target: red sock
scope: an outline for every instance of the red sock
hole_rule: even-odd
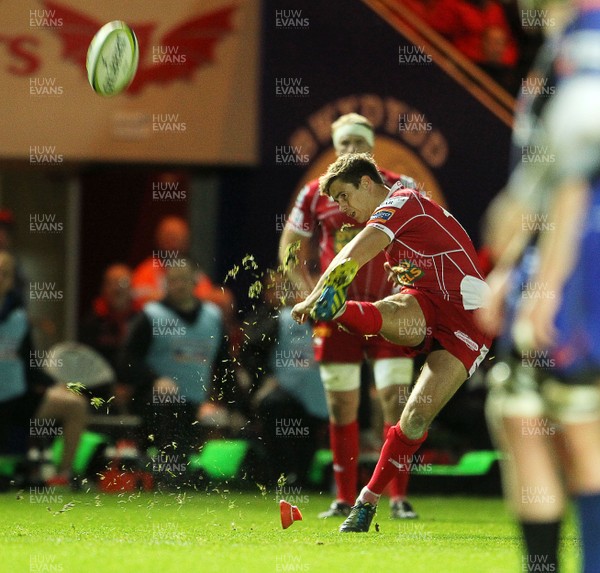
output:
[[[358,301],[347,301],[345,312],[335,320],[356,333],[366,335],[371,335],[378,334],[383,324],[383,320],[380,312],[374,304],[370,302]]]
[[[427,436],[427,432],[420,438],[415,440],[411,440],[404,435],[399,424],[390,428],[387,434],[386,440],[382,448],[380,456],[371,478],[366,487],[372,492],[379,495],[382,493],[386,485],[399,473],[407,473],[407,466],[410,462],[411,457],[425,440]]]
[[[406,496],[410,472],[408,471],[400,471],[393,477],[389,484],[389,495],[392,500],[399,498],[403,500]],[[384,441],[393,425],[384,421],[383,432]]]
[[[337,492],[337,499],[353,506],[357,495],[358,464],[359,448],[359,430],[358,421],[345,425],[340,425],[330,424],[330,443],[333,455],[333,466]]]

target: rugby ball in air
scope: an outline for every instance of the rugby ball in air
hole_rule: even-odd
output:
[[[139,58],[139,49],[137,39],[134,32],[125,22],[117,20],[105,24],[96,34],[90,44],[87,54],[86,65],[89,82],[95,92],[103,96],[113,96],[125,90],[133,80],[137,69]]]

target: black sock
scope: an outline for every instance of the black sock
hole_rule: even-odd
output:
[[[524,572],[545,571],[558,572],[558,552],[560,525],[560,521],[544,522],[529,522],[521,521],[520,523],[525,544],[525,555],[522,570]]]

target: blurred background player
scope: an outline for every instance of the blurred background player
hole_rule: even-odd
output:
[[[583,572],[600,571],[600,363],[600,298],[596,289],[600,280],[600,105],[600,1],[587,1],[574,4],[576,14],[561,35],[550,38],[542,49],[530,76],[552,80],[552,97],[535,93],[522,103],[513,137],[517,158],[527,157],[516,164],[506,189],[490,208],[489,242],[499,261],[489,280],[493,291],[488,310],[480,316],[481,323],[490,333],[502,332],[501,361],[490,373],[493,386],[487,408],[489,423],[505,456],[503,475],[506,496],[520,523],[525,544],[526,571],[541,563],[550,570],[557,571],[560,530],[570,493],[576,500],[583,551]],[[553,160],[535,161],[529,156],[539,149]],[[549,12],[551,17],[559,22],[559,13]]]
[[[471,376],[488,352],[490,341],[474,324],[474,310],[481,307],[488,289],[478,265],[476,251],[466,232],[451,214],[418,191],[404,188],[399,181],[390,189],[383,180],[372,157],[364,153],[340,156],[320,179],[320,189],[337,203],[340,210],[365,225],[361,232],[335,256],[308,297],[293,308],[292,317],[301,323],[310,316],[339,323],[351,331],[367,336],[379,334],[395,344],[408,347],[428,355],[398,423],[390,428],[371,479],[360,493],[349,515],[340,528],[340,532],[367,532],[384,488],[398,473],[406,474],[412,458],[426,438],[430,424],[467,378]],[[401,288],[400,292],[375,302],[347,300],[347,292],[359,269],[382,252],[386,255],[385,269]]]
[[[313,329],[315,358],[319,362],[321,378],[326,391],[330,422],[330,446],[333,453],[334,473],[337,495],[329,510],[321,513],[319,517],[348,516],[357,494],[358,459],[359,455],[359,425],[357,419],[360,399],[361,365],[365,359],[372,360],[375,384],[383,412],[384,428],[384,439],[390,427],[398,420],[409,395],[413,376],[413,363],[407,351],[376,336],[364,337],[341,330],[334,323],[316,322]],[[319,244],[320,272],[324,271],[337,253],[359,233],[364,226],[341,212],[331,198],[320,194],[318,179],[306,184],[299,192],[280,239],[279,256],[281,262],[285,261],[289,249],[299,241],[298,265],[287,265],[289,277],[303,298],[311,292],[317,281],[309,272],[310,238],[318,232]],[[373,126],[367,118],[354,112],[339,117],[331,126],[333,143],[337,156],[357,152],[372,152],[376,135]],[[393,287],[383,269],[385,258],[383,252],[362,268],[347,295],[352,299],[374,301],[393,293]],[[395,518],[413,518],[418,517],[406,497],[409,474],[405,472],[396,476],[390,486],[391,515]],[[401,175],[379,168],[381,175],[390,186],[400,179]]]
[[[13,288],[21,298],[24,305],[27,297],[25,295],[27,281],[20,261],[15,252],[15,246],[14,242],[15,232],[15,220],[12,210],[5,208],[0,208],[0,250],[8,252],[12,254],[15,266],[14,276],[14,284]]]
[[[160,300],[164,297],[166,280],[165,273],[169,259],[189,257],[190,241],[190,232],[188,223],[182,218],[170,215],[163,218],[157,226],[155,233],[155,248],[152,255],[144,260],[134,269],[132,277],[132,285],[135,299],[138,304],[142,305],[150,301]],[[212,302],[220,307],[226,319],[229,320],[233,315],[233,296],[229,290],[214,285],[207,274],[198,269],[194,293],[197,298]]]
[[[31,436],[62,435],[64,442],[63,454],[56,475],[48,478],[46,482],[48,486],[68,485],[72,478],[72,465],[79,442],[87,420],[87,406],[84,398],[70,391],[62,384],[55,384],[37,363],[32,341],[31,328],[19,294],[14,288],[15,276],[15,259],[8,251],[0,251],[0,453],[24,454]],[[41,476],[29,475],[27,479],[37,481]],[[63,424],[59,428],[57,422]]]
[[[119,372],[119,360],[132,320],[141,311],[141,305],[133,299],[133,294],[131,284],[131,269],[126,265],[117,263],[109,266],[104,272],[99,296],[93,302],[92,308],[80,323],[79,334],[79,341],[98,351],[109,363],[115,372]],[[109,412],[128,413],[131,387],[118,381],[108,389],[108,396],[100,396],[107,400],[114,395],[114,406]],[[95,387],[95,395],[99,390]]]
[[[291,306],[294,290],[289,282],[279,273],[268,270],[264,277],[262,294],[263,302],[254,312],[246,316],[244,332],[245,339],[240,352],[239,360],[247,376],[252,412],[260,426],[259,434],[269,460],[266,479],[270,485],[277,485],[280,474],[284,472],[286,479],[285,484],[296,487],[307,486],[310,467],[317,449],[325,447],[328,415],[325,395],[312,348],[311,334],[309,325],[300,325],[291,319]]]
[[[233,388],[232,369],[229,359],[222,315],[219,307],[208,301],[200,301],[194,293],[197,282],[195,266],[189,259],[174,259],[165,271],[166,295],[161,301],[147,303],[133,323],[126,343],[122,366],[122,379],[132,386],[137,411],[143,416],[147,435],[152,435],[151,443],[162,453],[172,451],[177,455],[181,452],[184,456],[205,437],[200,435],[201,426],[216,428],[220,432],[227,430],[228,416],[225,404]]]

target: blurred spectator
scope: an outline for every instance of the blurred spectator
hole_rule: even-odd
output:
[[[301,486],[307,482],[309,470],[316,450],[326,445],[328,414],[325,394],[312,348],[311,327],[307,324],[300,325],[291,319],[291,283],[277,273],[267,273],[263,288],[263,304],[246,319],[245,341],[240,354],[240,362],[253,390],[251,403],[253,412],[260,424],[262,441],[268,452],[269,463],[266,478],[273,486],[282,472],[286,475],[286,484]]]
[[[0,452],[22,454],[26,451],[30,436],[48,437],[62,435],[64,440],[63,455],[56,476],[48,480],[48,485],[65,485],[69,483],[72,465],[81,434],[86,424],[86,403],[84,398],[69,391],[64,385],[56,384],[43,372],[41,363],[52,358],[35,352],[32,345],[30,325],[18,293],[14,288],[15,270],[14,257],[6,251],[0,251],[0,381]],[[61,427],[56,425],[57,420],[61,422]]]
[[[450,35],[451,40],[461,52],[478,64],[487,64],[499,66],[514,67],[518,56],[518,50],[504,11],[501,5],[494,0],[463,0],[448,2],[452,7],[455,28],[455,32]]]
[[[502,5],[494,0],[401,0],[407,6],[429,25],[448,40],[463,54],[481,67],[509,90],[513,92],[517,84],[512,73],[518,59],[518,47]]]
[[[495,81],[513,95],[517,93],[519,86],[519,78],[515,70],[514,65],[508,65],[503,62],[503,55],[506,51],[509,39],[505,30],[497,26],[486,28],[484,32],[482,40],[483,59],[479,64],[480,68],[488,74]]]
[[[125,345],[125,352],[121,366],[120,378],[131,386],[134,393],[134,405],[144,418],[147,434],[161,453],[170,448],[184,455],[203,438],[199,431],[202,425],[215,427],[221,431],[226,429],[229,415],[225,407],[233,391],[233,373],[229,360],[222,316],[219,307],[208,301],[201,301],[193,294],[197,280],[195,267],[189,259],[172,259],[172,265],[165,270],[166,296],[161,302],[148,302],[140,314],[135,318]]]
[[[155,231],[155,248],[151,256],[138,265],[133,271],[132,282],[134,297],[137,303],[141,304],[162,299],[165,293],[165,272],[171,260],[189,256],[190,236],[188,223],[180,217],[174,216],[167,216],[160,221]],[[233,315],[234,300],[230,290],[215,286],[204,272],[198,271],[194,292],[197,298],[215,303],[220,307],[227,320]]]
[[[10,251],[12,248],[12,237],[14,225],[14,216],[11,210],[4,208],[0,208],[0,249]]]
[[[95,299],[91,310],[82,321],[80,325],[79,340],[98,351],[110,364],[113,369],[118,373],[118,361],[132,320],[141,309],[140,302],[133,300],[131,284],[131,269],[123,264],[112,264],[104,272],[100,295]],[[105,400],[115,395],[114,408],[110,412],[124,413],[128,411],[130,395],[130,386],[117,382],[115,387],[106,389],[107,396],[101,395]],[[94,393],[98,396],[98,388]]]
[[[0,251],[7,251],[12,254],[15,266],[14,277],[14,284],[13,288],[20,296],[24,305],[27,299],[25,290],[27,282],[25,276],[22,266],[14,253],[14,232],[15,220],[13,212],[9,209],[5,208],[0,208]]]

